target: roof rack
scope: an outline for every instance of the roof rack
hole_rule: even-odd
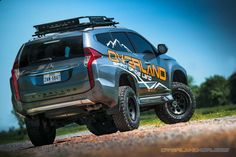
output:
[[[83,16],[81,17],[80,17],[69,19],[59,21],[43,24],[33,26],[36,30],[35,34],[32,36],[36,36],[41,37],[47,35],[45,34],[60,32],[64,32],[69,31],[78,30],[91,27],[104,26],[114,26],[117,24],[119,24],[119,22],[112,21],[115,19],[113,18],[108,18],[105,16]],[[87,22],[82,22],[82,21],[86,21]]]

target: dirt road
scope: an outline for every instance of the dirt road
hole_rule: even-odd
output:
[[[196,156],[200,155],[207,156],[236,156],[236,117],[224,117],[215,119],[200,121],[193,121],[186,123],[181,123],[172,125],[156,126],[147,126],[141,127],[137,130],[128,132],[120,133],[120,132],[108,135],[98,136],[93,135],[88,132],[84,132],[63,136],[57,137],[56,141],[51,145],[37,147],[33,147],[30,142],[19,143],[3,145],[0,145],[0,151],[4,151],[3,155],[35,156],[39,157],[66,156],[70,157],[87,156],[125,156],[129,157],[146,156],[189,156],[191,155]]]

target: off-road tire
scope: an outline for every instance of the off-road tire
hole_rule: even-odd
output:
[[[46,120],[44,120],[37,118],[33,119],[29,118],[26,118],[25,121],[28,134],[29,137],[31,141],[34,146],[39,146],[51,144],[53,143],[56,135],[56,128],[50,124],[50,122]]]
[[[119,108],[119,112],[116,113],[112,115],[113,117],[114,122],[117,128],[120,132],[128,131],[136,129],[139,127],[140,119],[140,110],[139,105],[137,101],[136,95],[132,88],[128,86],[120,86],[119,89],[119,97],[118,102]],[[131,109],[132,107],[132,111],[131,113]]]
[[[114,125],[114,121],[111,119],[112,120],[102,121],[92,121],[87,123],[87,127],[90,132],[98,136],[106,134],[109,134],[117,132],[118,130],[115,124]]]
[[[190,88],[186,85],[182,83],[177,82],[173,82],[172,85],[172,95],[174,99],[177,104],[178,94],[186,97],[181,100],[181,101],[185,100],[187,101],[185,111],[181,114],[176,114],[170,109],[172,106],[174,102],[157,105],[155,109],[156,114],[160,120],[167,124],[172,124],[176,123],[189,121],[189,120],[192,116],[196,107],[196,103],[195,98]],[[180,103],[181,105],[184,103]],[[174,108],[173,110],[175,110]]]

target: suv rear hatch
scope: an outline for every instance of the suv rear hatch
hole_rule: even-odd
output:
[[[41,42],[33,42],[25,45],[21,52],[19,60],[19,65],[20,75],[18,80],[18,84],[19,88],[20,98],[22,102],[30,102],[44,100],[58,97],[65,96],[82,93],[87,91],[90,89],[90,85],[88,71],[87,66],[85,66],[85,55],[83,47],[83,40],[82,36],[77,36],[75,37],[69,37],[61,39],[50,40]]]

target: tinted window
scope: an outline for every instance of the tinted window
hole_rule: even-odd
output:
[[[137,53],[150,53],[154,52],[153,49],[153,47],[144,39],[140,36],[136,34],[132,33],[128,33],[128,36],[132,43]]]
[[[107,45],[111,40],[112,42],[112,38],[110,34],[111,33],[103,33],[99,34],[96,34],[96,37],[99,42],[106,46],[107,46]],[[109,46],[107,47],[111,48],[113,47]]]
[[[41,43],[37,43],[28,45],[25,46],[20,57],[20,67],[25,67],[30,65],[48,62],[52,62],[54,61],[72,58],[76,57],[80,57],[84,56],[83,47],[82,37],[80,36],[81,37],[65,38],[65,39],[49,41]]]
[[[112,46],[112,47],[114,50],[126,52],[134,52],[134,50],[126,34],[121,32],[112,32],[113,42],[108,43]]]

